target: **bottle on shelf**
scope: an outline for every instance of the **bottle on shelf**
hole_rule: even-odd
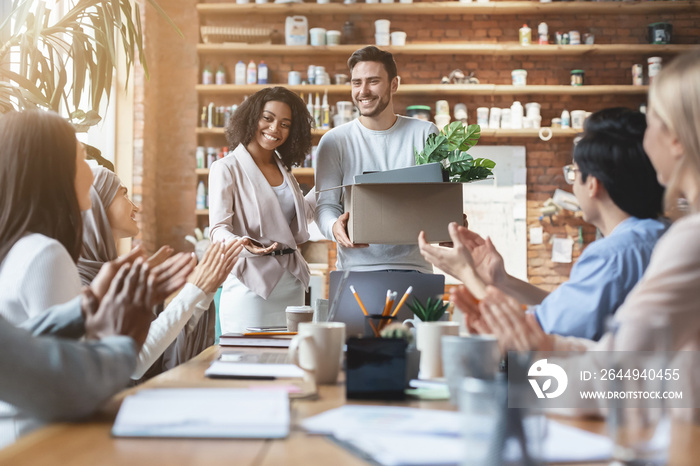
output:
[[[330,129],[330,108],[328,103],[328,99],[327,90],[325,90],[323,98],[321,108],[321,129]]]
[[[268,67],[262,60],[258,66],[257,75],[258,80],[258,84],[267,84],[268,80]]]
[[[207,150],[207,168],[211,168],[212,163],[216,160],[216,149],[213,147],[208,147]]]
[[[514,101],[511,107],[511,129],[522,129],[523,127],[524,110],[522,104],[518,101]]]
[[[561,127],[564,128],[570,128],[570,112],[566,109],[562,111],[561,118]]]
[[[203,106],[202,108],[202,112],[200,116],[200,127],[205,128],[208,126],[208,111],[207,106]]]
[[[225,70],[223,64],[221,64],[218,68],[215,77],[215,81],[217,85],[221,85],[226,84],[226,75]]]
[[[209,128],[213,128],[214,126],[215,111],[215,107],[213,102],[210,102],[208,106],[207,121],[207,127]]]
[[[538,45],[547,45],[548,43],[548,27],[547,23],[543,22],[540,22],[538,26]]]
[[[313,114],[315,126],[317,128],[321,128],[321,107],[319,95],[320,94],[316,93],[314,106],[313,107]]]
[[[308,95],[307,111],[309,112],[309,116],[310,114],[313,118],[314,112],[314,108],[312,98],[312,93],[309,92]]]
[[[257,82],[257,67],[254,61],[252,60],[251,60],[248,65],[247,70],[246,84],[256,84]]]
[[[522,28],[520,28],[519,33],[520,45],[527,46],[527,45],[531,45],[531,30],[527,24],[524,24]]]
[[[201,169],[205,167],[205,148],[202,146],[198,146],[196,150],[196,167],[197,169]]]
[[[246,81],[246,64],[242,61],[238,61],[235,67],[235,81],[234,81],[236,85],[244,85]]]
[[[203,181],[200,180],[197,188],[196,201],[196,209],[206,209],[206,189]]]
[[[202,75],[202,84],[206,85],[210,85],[213,84],[214,78],[212,71],[208,63],[204,68]]]

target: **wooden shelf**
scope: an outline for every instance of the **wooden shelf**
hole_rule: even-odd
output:
[[[208,216],[209,214],[209,209],[195,209],[195,215],[200,216]]]
[[[539,138],[539,129],[482,129],[481,134],[481,138],[515,138],[526,137]],[[581,131],[568,128],[565,129],[561,128],[550,128],[552,132],[552,137],[558,138],[575,137]]]
[[[416,55],[420,54],[441,55],[564,55],[572,56],[581,55],[625,55],[678,54],[691,50],[700,48],[698,44],[674,44],[664,45],[642,44],[605,44],[583,45],[539,45],[523,46],[516,43],[478,43],[464,42],[446,43],[431,43],[409,44],[405,46],[384,47],[382,48],[396,55]],[[261,44],[198,44],[197,49],[200,55],[234,54],[239,55],[271,56],[278,55],[332,55],[349,56],[363,44],[331,46],[296,46]]]
[[[198,127],[195,131],[197,135],[219,135],[223,136],[225,133],[225,128],[221,127],[209,128]],[[327,132],[327,129],[311,129],[312,136],[321,136]]]
[[[700,10],[700,3],[696,1],[635,1],[613,2],[564,2],[542,3],[535,1],[503,1],[480,3],[462,3],[452,1],[448,2],[425,2],[409,4],[396,3],[388,4],[379,3],[375,4],[358,3],[352,4],[331,3],[327,4],[318,4],[314,2],[278,4],[272,3],[265,4],[201,3],[197,5],[197,10],[201,16],[241,15],[248,14],[273,15],[296,15],[300,14],[315,15],[332,15],[337,14],[354,15],[363,14],[367,15],[384,14],[419,15],[511,15],[515,14],[534,15],[588,14],[611,15],[616,14],[631,15],[658,14]]]
[[[510,129],[492,129],[484,128],[481,132],[481,137],[492,138],[532,137],[538,137],[539,133],[539,129],[520,129],[516,130]],[[580,133],[579,131],[571,129],[562,129],[556,128],[552,130],[552,137],[572,137]],[[314,172],[313,168],[294,168],[292,173],[296,176],[313,176]],[[198,128],[198,134],[223,134],[222,130],[215,132],[218,128],[210,129],[202,128]],[[209,175],[209,169],[195,169],[196,175]],[[323,134],[329,130],[312,130]]]
[[[292,174],[296,176],[314,176],[314,169],[309,167],[302,167],[298,168],[292,168]],[[210,170],[207,168],[199,168],[195,169],[195,174],[208,176]]]
[[[581,86],[559,85],[536,85],[520,86],[487,84],[471,85],[444,84],[401,84],[398,89],[397,94],[412,95],[621,95],[642,95],[647,93],[649,86],[617,85],[587,85]],[[350,85],[297,85],[293,86],[282,84],[258,85],[228,85],[196,85],[196,91],[201,95],[249,95],[271,85],[283,86],[295,92],[303,93],[314,92],[322,93],[326,91],[331,95],[341,95],[350,96]]]

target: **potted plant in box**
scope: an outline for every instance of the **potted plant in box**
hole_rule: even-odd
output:
[[[472,147],[476,145],[480,137],[480,125],[474,125],[464,126],[461,121],[455,121],[443,128],[439,133],[428,136],[424,149],[419,152],[415,149],[415,164],[420,165],[437,162],[442,165],[443,173],[449,182],[466,182],[483,179],[493,175],[492,169],[496,166],[494,161],[484,158],[473,158],[467,151]]]

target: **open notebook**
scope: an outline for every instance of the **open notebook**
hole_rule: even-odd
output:
[[[185,437],[208,438],[285,438],[289,432],[290,414],[288,392],[282,389],[257,390],[213,388],[193,388],[191,389],[156,389],[142,390],[126,398],[122,404],[112,429],[112,435],[119,437]]]

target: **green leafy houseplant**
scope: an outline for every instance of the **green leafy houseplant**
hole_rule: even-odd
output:
[[[466,152],[472,147],[476,145],[480,137],[480,125],[474,125],[464,126],[461,121],[455,121],[443,128],[439,133],[428,136],[424,149],[420,152],[414,149],[416,165],[420,165],[437,162],[441,164],[450,182],[466,182],[483,179],[493,175],[492,169],[497,165],[492,160],[484,158],[474,158]]]
[[[49,109],[57,112],[66,111],[76,129],[84,131],[101,120],[99,113],[102,97],[109,98],[112,87],[112,78],[119,61],[117,50],[118,43],[122,46],[127,75],[135,59],[139,60],[148,78],[148,70],[145,59],[139,2],[135,0],[74,0],[69,2],[66,13],[58,18],[42,0],[13,0],[10,13],[0,24],[0,92],[0,113],[31,108]],[[154,0],[147,0],[168,22],[183,37],[180,31]]]
[[[418,318],[423,322],[429,322],[438,321],[444,314],[449,305],[449,302],[444,303],[441,297],[431,298],[429,297],[424,304],[419,301],[420,300],[414,298],[412,303],[408,304],[409,307]]]

